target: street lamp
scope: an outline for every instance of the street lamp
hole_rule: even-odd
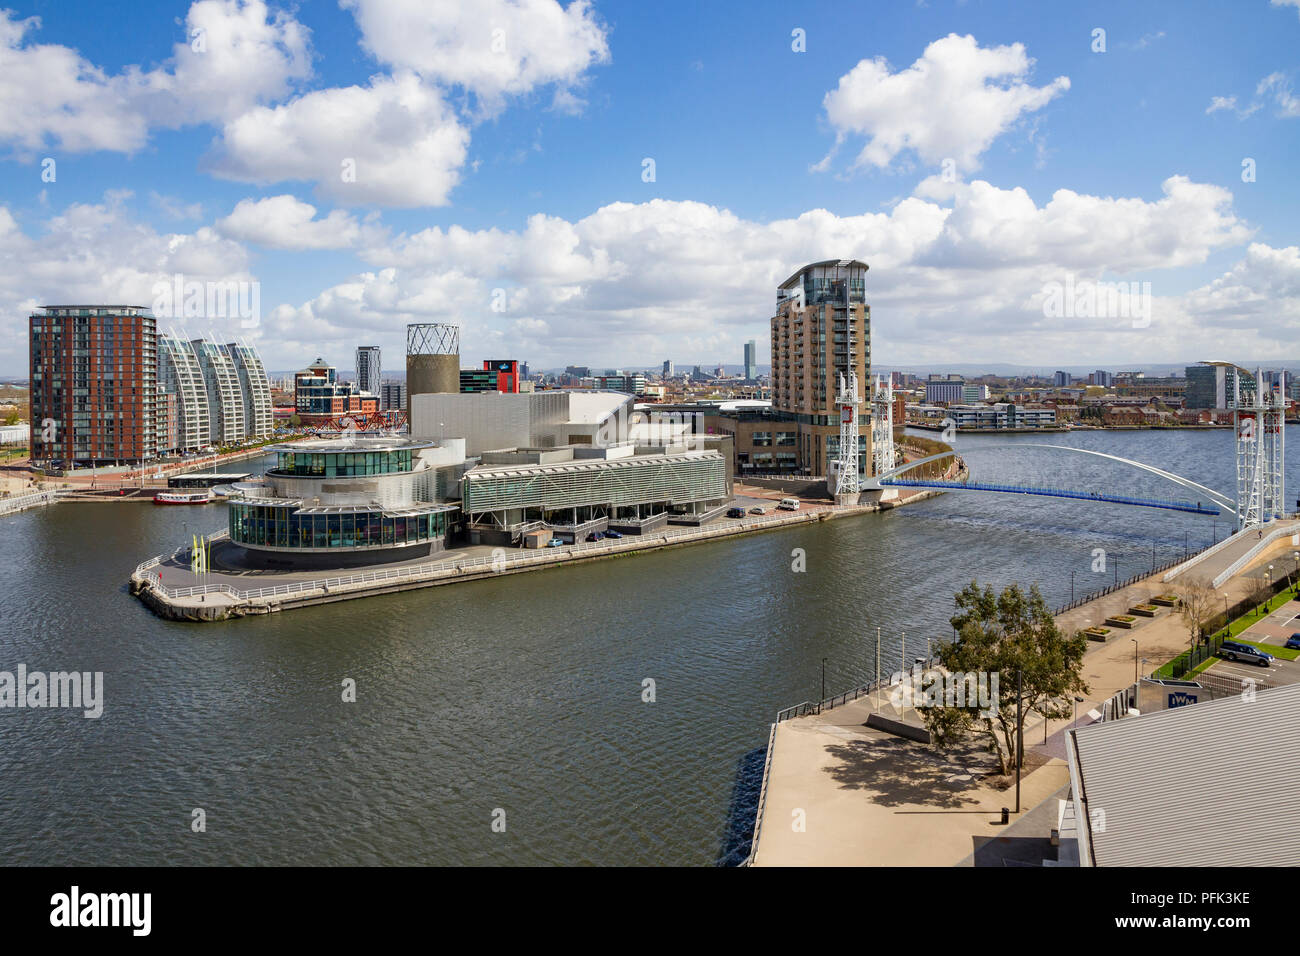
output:
[[[823,702],[826,698],[825,689],[825,665],[828,658],[824,657],[821,660],[822,669],[821,688],[822,692],[820,698]]]
[[[1138,643],[1137,639],[1130,639],[1134,646],[1135,677],[1134,680],[1136,684],[1139,678],[1138,670],[1139,666],[1138,661]]]
[[[1074,582],[1075,570],[1071,570],[1071,604],[1075,603],[1074,602]]]
[[[1074,696],[1073,699],[1074,704],[1073,711],[1073,721],[1072,726],[1077,725],[1077,709],[1078,703],[1083,702],[1084,699],[1080,696]]]

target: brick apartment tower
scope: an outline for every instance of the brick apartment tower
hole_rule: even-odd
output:
[[[158,452],[156,389],[157,359],[156,322],[148,307],[110,305],[47,306],[30,318],[31,457],[34,462],[63,462],[64,466],[136,463],[156,457]]]
[[[778,417],[797,423],[796,453],[798,469],[808,475],[827,475],[828,463],[838,456],[839,412],[835,405],[839,374],[858,376],[858,393],[864,400],[860,408],[860,468],[868,475],[871,467],[870,430],[870,309],[865,300],[866,263],[855,260],[828,260],[804,266],[778,287],[776,314],[771,320],[772,388],[773,411]]]

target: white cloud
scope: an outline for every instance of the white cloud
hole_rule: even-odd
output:
[[[827,118],[837,134],[837,145],[853,134],[869,138],[855,161],[855,166],[887,167],[904,151],[913,150],[925,164],[938,164],[951,157],[963,170],[978,168],[978,158],[996,138],[1026,114],[1040,109],[1071,86],[1068,77],[1058,77],[1046,86],[1035,87],[1026,81],[1035,63],[1020,44],[981,49],[974,37],[951,35],[932,42],[911,66],[895,73],[883,58],[860,61],[823,100]]]
[[[1224,96],[1214,96],[1209,106],[1205,111],[1206,115],[1222,110],[1230,110],[1236,108],[1237,98],[1234,96],[1222,97]]]
[[[309,31],[285,14],[270,15],[262,0],[199,0],[190,8],[186,22],[186,40],[176,43],[170,61],[149,72],[133,66],[111,75],[66,46],[31,42],[41,23],[38,17],[16,20],[12,11],[0,10],[0,139],[25,155],[50,146],[69,152],[104,150],[131,153],[145,146],[151,128],[176,128],[232,116],[258,103],[284,96],[294,82],[310,76]],[[202,53],[194,49],[193,32],[200,31]]]
[[[222,178],[262,184],[291,180],[316,181],[316,194],[339,204],[407,207],[445,205],[465,160],[470,135],[450,110],[439,91],[410,73],[393,77],[375,76],[366,87],[353,86],[310,92],[278,107],[257,107],[225,125],[207,167]]]
[[[524,94],[540,86],[557,83],[562,90],[581,81],[587,68],[610,59],[605,31],[586,0],[574,0],[566,8],[554,0],[477,0],[472,5],[452,0],[341,0],[341,5],[351,10],[362,33],[362,44],[380,62],[397,70],[410,70],[433,82],[462,87],[478,96],[490,108],[498,107],[503,96]]]
[[[713,359],[738,354],[741,342],[764,338],[775,285],[804,262],[851,256],[868,261],[877,361],[1056,360],[1052,349],[1078,354],[1166,349],[1133,340],[1134,329],[1107,319],[1066,325],[1042,316],[1043,284],[1072,274],[1084,282],[1117,276],[1173,287],[1172,270],[1204,263],[1211,252],[1247,242],[1251,231],[1231,211],[1231,194],[1221,187],[1170,177],[1156,200],[1091,196],[1062,189],[1040,206],[1022,189],[1001,189],[987,183],[925,183],[930,194],[905,198],[888,211],[843,217],[821,209],[763,224],[704,203],[661,200],[607,205],[577,221],[535,214],[521,230],[431,228],[359,247],[371,270],[272,316],[269,338],[303,343],[320,342],[343,355],[361,330],[389,348],[401,349],[401,328],[409,321],[462,321],[462,353],[476,359],[508,347],[538,367],[574,362],[648,365],[668,355]],[[509,306],[503,314],[492,310],[494,289],[506,289]]]
[[[1278,7],[1289,6],[1296,7],[1300,12],[1300,0],[1271,0],[1271,4]]]
[[[1256,96],[1265,96],[1271,93],[1274,101],[1278,108],[1277,116],[1286,118],[1300,117],[1300,99],[1294,95],[1291,82],[1282,72],[1274,72],[1260,81],[1256,90]]]
[[[353,216],[342,210],[334,210],[322,219],[316,219],[317,208],[288,194],[258,200],[246,199],[239,202],[231,214],[217,221],[215,228],[223,236],[277,249],[305,250],[345,248],[354,244],[360,238],[361,228]]]
[[[155,283],[169,282],[177,272],[197,281],[251,280],[248,251],[240,244],[223,237],[209,226],[190,233],[159,232],[132,217],[128,192],[112,192],[99,203],[71,204],[59,214],[40,220],[40,231],[28,236],[7,207],[0,206],[0,368],[23,374],[27,366],[26,318],[37,305],[69,301],[153,304]],[[238,321],[213,320],[218,333],[238,332]],[[208,327],[189,329],[195,335],[207,333]]]

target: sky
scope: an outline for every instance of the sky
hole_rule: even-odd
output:
[[[767,362],[776,285],[808,261],[856,258],[869,264],[873,364],[897,367],[983,362],[1048,367],[1125,367],[1206,359],[1295,359],[1300,312],[1300,0],[1060,3],[935,0],[843,4],[400,0],[136,2],[132,4],[0,0],[0,376],[27,376],[27,318],[40,304],[107,303],[153,306],[164,329],[256,344],[270,370],[297,370],[317,357],[351,370],[357,345],[381,345],[386,369],[401,370],[407,322],[459,324],[462,365],[515,357],[539,368],[738,364],[750,338]],[[244,293],[240,315],[216,314],[206,294],[235,288]]]

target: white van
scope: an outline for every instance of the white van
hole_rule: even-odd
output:
[[[796,498],[788,497],[781,499],[777,506],[778,510],[797,511],[800,507],[800,500]]]

